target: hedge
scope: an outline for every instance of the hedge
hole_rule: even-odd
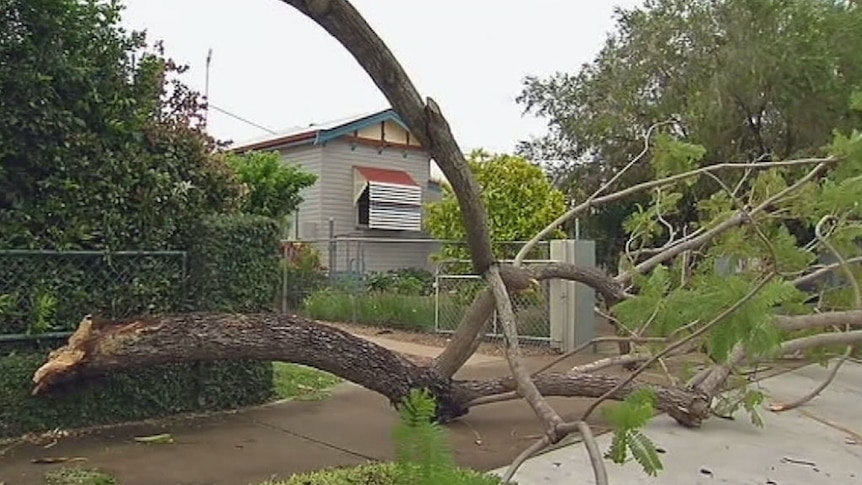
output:
[[[6,437],[58,428],[64,429],[167,416],[182,413],[228,409],[265,402],[273,397],[271,366],[259,363],[217,362],[202,364],[173,364],[113,374],[105,377],[62,384],[46,395],[31,396],[33,372],[44,362],[46,352],[20,354],[10,353],[0,358],[0,436]]]
[[[118,255],[89,254],[91,268],[74,270],[75,254],[45,254],[25,258],[19,253],[15,271],[2,264],[0,294],[34,294],[34,281],[51,290],[54,304],[47,318],[56,324],[51,330],[73,329],[86,312],[116,318],[151,312],[212,311],[255,312],[271,310],[279,281],[278,267],[279,235],[277,222],[267,218],[252,216],[217,216],[202,220],[194,243],[185,257],[180,253],[161,256],[148,255],[128,259],[122,273],[117,270]],[[115,374],[106,378],[71,383],[46,396],[30,397],[32,374],[45,359],[50,348],[17,343],[0,345],[0,435],[7,436],[61,427],[77,427],[164,416],[178,413],[227,409],[264,402],[274,396],[271,362],[235,361],[161,366]],[[0,334],[25,331],[38,334],[46,328],[33,328],[38,315],[45,312],[44,298],[16,298],[0,327]],[[151,261],[175,258],[179,271],[174,273]],[[10,257],[10,253],[0,252],[0,257]],[[187,273],[183,279],[183,265],[187,265]]]
[[[191,247],[190,278],[194,283],[190,288],[190,303],[196,311],[230,311],[253,312],[272,310],[280,286],[280,256],[279,227],[275,220],[261,216],[241,215],[229,217],[218,216],[205,219]]]

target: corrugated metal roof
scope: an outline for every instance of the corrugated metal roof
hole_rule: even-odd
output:
[[[391,111],[387,109],[380,111],[368,112],[321,123],[314,123],[304,126],[297,126],[288,128],[282,131],[261,136],[246,140],[235,144],[231,149],[238,150],[248,147],[275,141],[301,138],[305,135],[312,135],[337,128],[354,122],[360,120]]]
[[[368,167],[356,166],[355,168],[364,178],[370,182],[376,182],[393,184],[414,186],[418,187],[420,185],[407,172],[396,170]]]

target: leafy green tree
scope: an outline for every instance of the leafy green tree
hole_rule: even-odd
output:
[[[239,181],[245,185],[248,191],[242,206],[243,212],[279,219],[293,213],[302,201],[301,191],[317,182],[317,176],[295,165],[285,163],[278,152],[264,152],[252,151],[241,154],[228,154],[227,159],[229,164],[237,173]]]
[[[75,249],[153,249],[184,246],[191,230],[204,214],[236,210],[241,190],[232,169],[218,157],[211,156],[219,145],[200,129],[202,106],[197,95],[175,79],[185,69],[164,56],[160,45],[149,46],[142,32],[127,33],[120,26],[122,8],[117,1],[77,0],[4,0],[0,5],[0,106],[0,215],[1,247]]]
[[[847,99],[862,83],[862,11],[854,2],[831,0],[647,0],[641,8],[616,11],[616,29],[595,59],[573,74],[559,73],[544,79],[528,77],[518,101],[530,112],[549,119],[549,135],[520,145],[519,152],[535,160],[555,160],[555,174],[572,197],[582,199],[644,149],[644,133],[656,123],[664,123],[659,131],[706,148],[703,164],[797,157],[815,154],[830,141],[834,129],[845,131],[858,125],[861,116],[847,108]],[[605,261],[617,254],[625,241],[620,228],[626,215],[648,199],[641,197],[598,209],[598,216],[582,225],[606,248]],[[639,164],[621,179],[618,188],[656,176],[650,164]],[[685,194],[689,207],[715,189],[707,179]],[[696,220],[692,210],[682,210],[679,220]]]
[[[469,153],[468,162],[481,188],[482,199],[489,212],[495,252],[499,258],[513,258],[520,246],[505,242],[527,240],[551,222],[567,208],[564,194],[555,188],[541,167],[522,157],[503,154],[490,154],[478,149]],[[427,226],[433,237],[450,240],[463,240],[466,234],[462,221],[459,206],[454,192],[445,184],[442,200],[427,205]],[[466,247],[455,245],[444,245],[443,254],[444,258],[467,259]],[[564,237],[565,233],[557,230],[551,237]]]

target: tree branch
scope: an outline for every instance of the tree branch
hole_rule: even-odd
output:
[[[424,103],[418,91],[403,68],[390,50],[349,1],[305,0],[280,0],[290,5],[322,27],[346,49],[371,78],[419,142],[431,155],[452,185],[458,201],[467,235],[467,242],[476,274],[483,274],[494,261],[487,214],[479,194],[480,188],[468,165],[461,149],[455,140],[439,106],[429,97]]]
[[[684,251],[696,248],[708,242],[725,231],[745,223],[751,217],[773,205],[786,196],[800,189],[809,181],[815,177],[828,166],[825,161],[820,163],[805,176],[792,185],[769,197],[759,205],[746,213],[738,211],[735,215],[718,224],[711,229],[694,238],[672,246],[664,251],[640,263],[633,269],[617,276],[616,280],[625,286],[631,282],[634,273],[642,274],[653,269],[658,265],[676,256]],[[824,159],[828,161],[834,161],[838,159]]]
[[[828,157],[771,162],[749,163],[721,163],[699,168],[694,170],[660,179],[647,181],[607,195],[588,199],[560,216],[536,235],[521,249],[516,257],[516,261],[523,260],[536,244],[565,222],[591,208],[610,203],[642,191],[675,183],[682,180],[704,174],[727,169],[743,169],[760,170],[772,168],[800,166],[816,164],[827,165],[838,162],[842,158]],[[819,174],[820,169],[816,169]]]

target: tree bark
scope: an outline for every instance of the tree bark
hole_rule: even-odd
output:
[[[170,363],[239,359],[252,359],[289,362],[306,365],[331,373],[385,396],[394,406],[408,395],[411,389],[428,388],[438,400],[438,419],[444,423],[468,413],[468,403],[476,398],[509,392],[517,388],[512,377],[502,377],[485,381],[456,381],[444,376],[432,366],[421,366],[394,352],[339,329],[299,317],[273,314],[207,314],[195,313],[141,318],[119,322],[84,319],[64,347],[51,352],[47,361],[34,375],[34,394],[46,392],[60,382],[106,374],[114,371]],[[551,373],[535,376],[534,383],[544,395],[598,397],[619,383],[619,378],[583,373]],[[652,385],[658,392],[660,409],[667,412],[685,426],[697,425],[706,416],[700,406],[702,395],[692,391]],[[634,384],[619,391],[612,399],[622,399],[641,384]]]

